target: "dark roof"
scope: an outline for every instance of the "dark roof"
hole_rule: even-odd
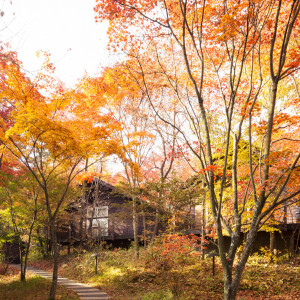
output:
[[[105,182],[102,180],[96,177],[94,177],[93,183],[97,183],[96,182],[101,185],[113,191],[117,190],[116,189],[116,187],[106,182]]]

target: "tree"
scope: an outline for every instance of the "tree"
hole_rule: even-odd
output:
[[[155,214],[154,225],[151,236],[151,242],[153,242],[158,232],[158,223],[166,216],[170,217],[171,209],[175,215],[175,213],[186,212],[183,206],[189,202],[190,198],[188,194],[189,187],[184,186],[184,182],[189,176],[191,172],[184,172],[185,161],[184,160],[183,149],[178,138],[178,131],[174,128],[170,131],[167,125],[154,116],[152,122],[157,137],[155,147],[152,151],[147,160],[147,164],[143,167],[147,170],[147,177],[143,187],[143,193],[146,197],[148,205],[155,209]],[[171,202],[172,194],[173,194],[176,204]],[[174,110],[174,120],[176,115],[176,110]],[[179,189],[177,196],[175,189]]]
[[[40,191],[38,186],[37,186],[30,173],[26,170],[24,170],[23,166],[18,164],[18,160],[13,163],[13,159],[10,157],[10,161],[5,160],[2,164],[2,168],[0,170],[1,183],[0,190],[0,213],[1,219],[5,221],[7,227],[12,232],[14,241],[19,245],[20,260],[21,266],[20,280],[25,282],[28,257],[33,231],[38,215],[39,208],[38,205],[38,200]],[[6,158],[10,156],[7,154]]]
[[[155,137],[151,131],[151,119],[146,118],[146,112],[149,107],[142,101],[143,95],[135,84],[130,80],[131,84],[126,86],[125,84],[128,84],[128,74],[122,72],[123,80],[121,80],[122,84],[119,88],[122,92],[116,97],[121,100],[115,106],[115,114],[117,117],[119,122],[123,124],[123,130],[119,132],[119,136],[120,144],[123,150],[123,156],[122,161],[127,187],[127,192],[132,199],[132,210],[134,238],[135,252],[135,258],[139,258],[139,249],[138,222],[139,218],[138,209],[138,196],[140,187],[145,178],[144,166],[147,158],[154,144]]]
[[[1,98],[1,106],[6,104],[13,107],[6,118],[13,124],[9,127],[1,118],[0,125],[0,138],[3,148],[7,149],[31,174],[42,192],[42,197],[46,208],[53,252],[53,278],[49,298],[54,300],[56,291],[58,268],[58,259],[59,251],[56,232],[57,228],[57,220],[62,206],[67,196],[72,181],[85,167],[81,165],[88,157],[106,155],[117,152],[115,141],[110,136],[118,127],[112,116],[99,111],[98,119],[77,119],[76,117],[87,112],[89,98],[79,91],[66,91],[60,82],[56,82],[52,76],[54,68],[50,60],[50,55],[45,53],[46,58],[43,70],[33,82],[20,70],[20,64],[15,61],[8,62],[10,67],[6,69]],[[102,107],[100,102],[98,107]]]
[[[282,86],[288,86],[291,90],[290,95],[295,95],[292,76],[298,77],[300,64],[299,42],[300,0],[276,1],[271,0],[223,1],[189,1],[183,0],[131,1],[107,0],[97,2],[95,9],[98,20],[110,20],[109,32],[111,40],[111,48],[124,51],[128,55],[133,76],[148,99],[157,115],[165,122],[179,130],[182,137],[199,162],[199,172],[203,173],[204,182],[208,189],[210,205],[217,233],[219,251],[224,277],[224,299],[235,299],[241,278],[258,230],[277,207],[300,193],[299,183],[292,180],[298,172],[300,155],[299,144],[298,120],[281,131],[281,138],[289,142],[289,149],[295,149],[286,156],[276,150],[276,121],[280,116],[283,100],[279,92]],[[190,127],[183,128],[178,125],[182,119],[177,117],[177,125],[173,125],[165,113],[161,113],[158,98],[163,102],[168,98],[152,87],[157,78],[163,78],[164,82],[177,98],[183,113]],[[245,244],[239,259],[236,255],[242,229],[248,230]],[[244,153],[240,144],[247,142],[248,161],[246,166],[240,164]],[[226,251],[223,236],[225,231],[229,234],[231,241],[229,252]],[[261,120],[264,125],[261,135],[256,134],[255,127]],[[243,217],[251,210],[250,224],[243,224]],[[215,154],[223,156],[221,166],[216,166]],[[280,171],[274,167],[274,162],[285,161]],[[214,117],[218,118],[222,126],[214,128]],[[195,135],[199,142],[196,148],[193,144]],[[244,177],[245,168],[249,175],[248,179]],[[231,163],[229,169],[229,157],[232,150]],[[241,179],[247,181],[246,185],[240,183]],[[294,117],[290,110],[287,115]],[[289,188],[291,182],[295,183]]]

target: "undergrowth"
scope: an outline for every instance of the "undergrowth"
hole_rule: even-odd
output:
[[[145,300],[156,299],[223,299],[223,280],[222,269],[218,258],[216,258],[215,277],[212,276],[212,259],[201,259],[197,253],[183,254],[184,260],[178,255],[165,257],[154,247],[147,250],[141,250],[139,260],[135,261],[133,249],[126,250],[122,249],[111,250],[95,249],[91,252],[84,251],[70,255],[61,255],[59,272],[64,276],[93,285],[108,293],[112,299],[141,299]],[[244,273],[240,286],[239,299],[300,299],[299,295],[300,287],[299,283],[300,267],[287,264],[266,264],[261,257],[256,256],[250,258]],[[51,262],[43,260],[38,260],[31,263],[35,266],[50,270]],[[95,252],[99,252],[97,275],[95,275],[95,258],[90,255]]]

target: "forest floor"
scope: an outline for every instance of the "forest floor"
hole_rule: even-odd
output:
[[[109,295],[111,299],[140,299],[144,300],[157,299],[223,299],[223,281],[222,270],[218,258],[216,258],[215,277],[212,276],[212,258],[201,260],[199,256],[193,256],[183,261],[171,261],[163,260],[148,251],[141,250],[139,261],[134,260],[134,254],[132,249],[126,250],[119,249],[108,251],[101,250],[100,254],[97,275],[95,275],[94,258],[90,255],[96,252],[76,251],[70,255],[64,255],[60,256],[59,275],[75,280],[80,281],[101,289]],[[251,257],[243,275],[238,296],[239,300],[262,299],[287,299],[295,300],[300,299],[300,266],[286,261],[269,264],[265,258],[260,256]],[[33,259],[29,265],[49,271],[52,271],[52,261],[47,259]]]

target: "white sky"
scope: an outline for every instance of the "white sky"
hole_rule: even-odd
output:
[[[41,65],[41,59],[36,59],[36,50],[48,50],[52,55],[52,61],[56,67],[56,74],[58,78],[70,86],[87,71],[88,74],[92,75],[98,71],[100,66],[106,66],[115,59],[109,55],[106,50],[106,46],[108,39],[106,35],[107,24],[103,24],[95,23],[93,7],[96,0],[0,0],[0,10],[4,11],[4,16],[0,18],[0,41],[10,42],[12,49],[18,51],[18,57],[23,63],[25,69],[31,72],[35,72]]]

